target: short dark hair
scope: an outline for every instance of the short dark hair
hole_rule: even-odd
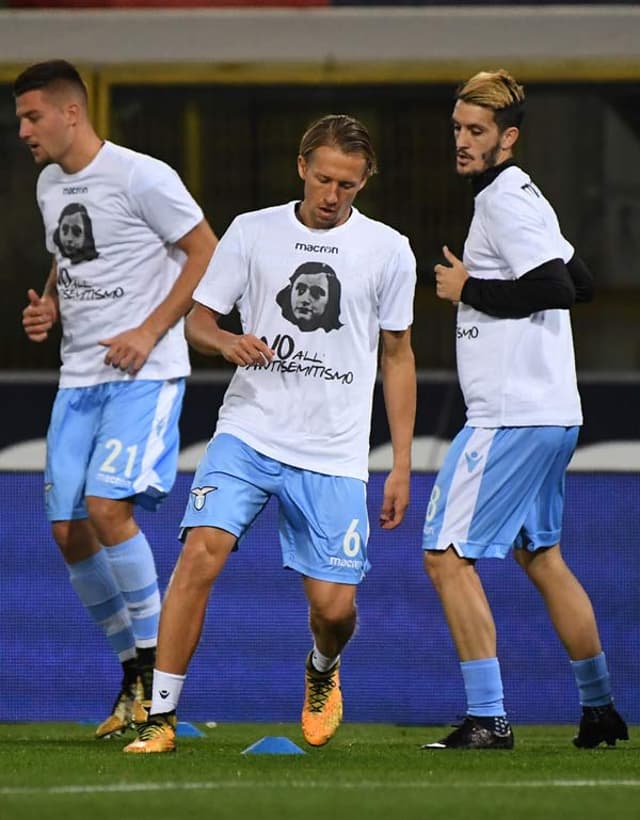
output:
[[[525,99],[524,89],[510,73],[503,69],[493,71],[483,71],[476,74],[459,87],[456,93],[456,99],[466,103],[487,108],[493,111],[495,120],[500,133],[510,127],[520,128],[524,117]]]
[[[323,146],[334,147],[346,154],[360,154],[366,161],[366,175],[370,176],[377,172],[377,161],[369,133],[363,123],[351,116],[344,114],[329,114],[317,120],[310,125],[302,137],[299,148],[299,155],[308,160],[313,152],[318,148]]]
[[[44,89],[55,90],[59,88],[71,88],[80,93],[84,101],[87,102],[87,88],[78,71],[72,64],[64,60],[52,60],[31,65],[15,79],[13,86],[13,93],[16,98],[29,91]]]

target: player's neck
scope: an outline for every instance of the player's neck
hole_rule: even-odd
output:
[[[66,174],[74,174],[78,173],[88,166],[95,158],[103,146],[105,142],[92,130],[78,139],[76,139],[67,153],[58,163]]]
[[[487,169],[471,179],[473,193],[474,197],[476,196],[496,179],[498,175],[508,168],[516,164],[513,157],[510,157],[505,160]]]

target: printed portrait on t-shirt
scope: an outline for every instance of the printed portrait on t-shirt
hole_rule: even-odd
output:
[[[326,332],[339,329],[342,325],[340,321],[340,308],[341,286],[334,270],[325,263],[313,261],[304,263],[297,268],[292,275],[287,286],[277,294],[276,301],[280,305],[283,317],[305,332],[322,329]]]
[[[72,264],[93,260],[99,256],[95,246],[91,220],[85,206],[80,203],[69,203],[60,213],[58,224],[53,236],[53,240],[63,256],[69,259]]]

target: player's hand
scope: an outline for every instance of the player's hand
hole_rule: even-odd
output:
[[[274,357],[274,352],[264,341],[252,334],[237,334],[227,333],[222,336],[219,349],[222,356],[228,361],[239,366],[258,365],[263,366],[271,362]]]
[[[398,526],[402,521],[409,503],[410,489],[410,474],[408,470],[391,470],[384,484],[383,500],[379,518],[380,527],[389,530]]]
[[[437,264],[434,268],[436,276],[436,293],[439,298],[450,301],[455,304],[460,302],[462,289],[469,276],[469,275],[461,260],[452,253],[447,246],[443,246],[443,255],[450,265]]]
[[[32,341],[37,342],[41,342],[47,339],[49,331],[57,320],[58,311],[55,300],[49,296],[40,297],[35,290],[29,289],[27,293],[29,302],[23,311],[22,325],[28,338]]]
[[[155,335],[149,330],[141,326],[121,333],[109,338],[99,341],[100,345],[108,348],[104,360],[105,364],[134,375],[140,370],[148,358],[157,341]]]

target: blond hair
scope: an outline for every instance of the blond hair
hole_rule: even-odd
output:
[[[525,91],[522,85],[518,84],[513,76],[503,69],[493,71],[482,71],[476,74],[459,87],[456,93],[456,99],[466,103],[487,108],[493,111],[496,122],[501,132],[510,127],[520,127],[524,114]]]
[[[366,161],[366,175],[370,176],[377,172],[377,161],[369,133],[364,125],[356,118],[343,114],[331,114],[323,117],[311,124],[302,137],[299,148],[299,155],[308,161],[312,154],[317,148],[325,146],[336,148],[346,154],[360,154]]]

